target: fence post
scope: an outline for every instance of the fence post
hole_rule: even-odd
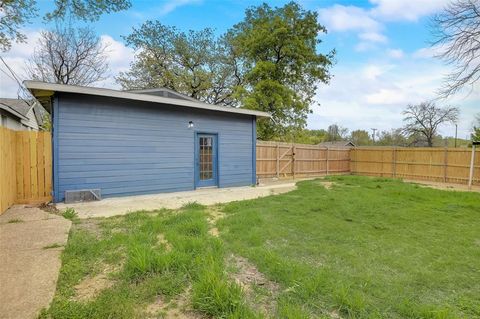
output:
[[[447,178],[448,162],[448,149],[449,148],[445,147],[444,154],[444,173],[443,182],[445,183],[447,182]]]
[[[280,155],[279,144],[280,143],[276,142],[276,175],[278,180],[280,173],[280,166],[279,168],[280,162]]]
[[[326,175],[329,175],[329,149],[327,146],[326,153]]]
[[[474,172],[475,154],[476,146],[474,145],[472,145],[472,151],[471,158],[470,169],[468,185],[468,188],[471,189],[472,185],[473,178]]]
[[[393,149],[393,161],[392,174],[395,179],[396,176],[396,165],[397,149],[395,146]]]
[[[292,147],[292,165],[293,175],[293,179],[295,179],[296,168],[295,167],[295,156],[296,148],[295,143]]]

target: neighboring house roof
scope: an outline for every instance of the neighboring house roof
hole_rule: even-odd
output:
[[[316,145],[322,146],[331,147],[356,147],[356,146],[353,142],[349,141],[333,141],[329,142],[323,142]]]
[[[7,110],[8,108],[11,112],[10,113],[20,118],[22,123],[26,126],[34,129],[38,129],[43,123],[43,117],[47,112],[40,104],[34,100],[30,102],[21,99],[7,98],[0,98],[0,108]],[[21,115],[20,117],[17,115]]]
[[[9,100],[13,100],[14,99],[10,99],[0,98],[0,109],[5,110],[3,111],[7,112],[13,116],[18,119],[24,120],[28,120],[29,119],[17,110],[11,106],[11,104]]]
[[[231,113],[249,115],[260,117],[270,117],[269,113],[259,111],[222,106],[209,104],[197,101],[185,100],[177,98],[170,98],[148,94],[141,94],[129,92],[110,89],[80,86],[57,84],[35,81],[24,81],[24,84],[30,91],[42,104],[49,112],[51,107],[50,100],[55,92],[73,93],[116,98],[138,101],[142,101],[184,107]]]

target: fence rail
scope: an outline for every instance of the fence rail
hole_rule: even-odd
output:
[[[51,137],[50,132],[22,131],[14,131],[0,127],[0,213],[4,212],[7,208],[14,204],[43,202],[51,200],[52,178]]]
[[[448,183],[468,184],[470,171],[471,149],[457,148],[400,148],[360,147],[352,150],[351,155],[351,174],[363,175],[392,177],[415,180],[421,180]],[[480,185],[480,151],[477,150],[475,156],[472,185]]]
[[[328,148],[322,146],[302,144],[296,144],[277,142],[258,141],[256,147],[257,161],[256,168],[258,178],[272,178],[291,177],[295,178],[299,177],[318,176],[330,174],[337,174],[348,173],[350,170],[350,149]]]

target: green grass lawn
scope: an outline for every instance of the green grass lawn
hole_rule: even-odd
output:
[[[82,222],[76,220],[62,258],[62,266],[54,302],[40,316],[47,318],[173,318],[176,310],[178,317],[197,318],[431,318],[480,318],[480,194],[436,190],[389,179],[378,179],[350,176],[339,176],[326,179],[335,184],[327,190],[320,180],[300,182],[296,191],[285,194],[213,207],[190,204],[177,211],[139,212],[120,217]],[[209,215],[220,210],[226,215],[212,224]],[[218,227],[220,237],[213,237],[209,229]],[[97,282],[98,287],[91,288],[91,282]]]

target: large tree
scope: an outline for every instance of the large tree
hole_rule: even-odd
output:
[[[324,55],[317,52],[317,47],[320,43],[318,36],[326,30],[317,22],[317,13],[303,10],[298,4],[292,2],[280,8],[272,8],[266,4],[248,9],[244,20],[234,26],[224,35],[216,38],[210,29],[185,32],[164,25],[157,21],[148,21],[125,38],[128,45],[137,50],[138,54],[129,71],[120,74],[117,80],[124,89],[148,88],[164,86],[206,102],[270,112],[274,117],[270,120],[260,120],[258,127],[258,137],[262,139],[271,139],[283,136],[294,136],[297,131],[305,126],[307,116],[310,111],[317,84],[328,83],[330,76],[329,72],[334,52]]]
[[[24,42],[26,38],[25,34],[20,31],[22,27],[26,24],[33,18],[38,16],[37,0],[0,0],[0,51],[6,51],[10,49],[12,41],[19,42]],[[55,19],[63,19],[68,15],[69,17],[86,21],[92,21],[97,20],[102,13],[109,13],[124,10],[129,8],[131,4],[129,0],[54,0],[54,10],[44,15],[47,21]]]
[[[373,141],[368,131],[364,130],[356,130],[352,131],[349,138],[351,142],[358,146],[364,146],[373,144]]]
[[[35,49],[34,53],[27,63],[26,71],[30,78],[47,82],[63,84],[84,85],[88,85],[104,79],[104,76],[108,69],[107,58],[105,52],[106,46],[102,44],[100,38],[90,29],[86,28],[78,29],[57,27],[55,31],[46,31],[42,32],[38,45]]]
[[[316,12],[304,10],[296,2],[291,2],[281,7],[273,8],[266,4],[251,8],[246,10],[246,15],[243,21],[235,25],[228,33],[226,37],[238,56],[244,69],[245,78],[236,91],[236,95],[244,108],[270,112],[273,119],[260,121],[258,127],[258,137],[265,139],[270,139],[276,136],[285,134],[290,130],[302,129],[306,123],[307,116],[311,111],[311,106],[314,102],[315,91],[319,83],[328,83],[330,78],[329,69],[332,63],[334,52],[323,54],[317,52],[317,47],[321,42],[319,35],[326,32],[325,28],[319,24]]]
[[[182,32],[175,28],[166,26],[157,21],[147,21],[139,29],[134,28],[132,34],[124,38],[127,44],[139,52],[129,71],[120,73],[116,81],[125,89],[138,89],[145,88],[166,87],[208,103],[232,106],[238,104],[232,97],[233,92],[242,79],[232,50],[224,39],[215,37],[213,31],[207,28],[200,31],[194,31]]]
[[[456,123],[459,115],[459,108],[449,106],[445,107],[438,107],[432,102],[424,102],[417,105],[408,105],[406,109],[403,112],[405,125],[403,131],[410,136],[416,136],[424,138],[426,143],[429,147],[433,147],[434,139],[438,134],[438,129],[440,125],[450,123]]]
[[[406,146],[408,145],[408,141],[406,137],[404,135],[403,129],[399,128],[400,129],[393,129],[390,131],[382,131],[380,132],[378,140],[376,141],[376,145],[383,146]]]
[[[336,124],[331,124],[327,129],[327,134],[325,140],[326,141],[330,142],[341,141],[346,139],[348,133],[348,129],[344,127],[340,126]]]
[[[476,0],[455,0],[446,6],[444,10],[433,18],[433,31],[435,38],[433,45],[438,48],[440,52],[438,56],[454,68],[453,72],[446,77],[444,85],[440,92],[442,97],[447,97],[457,92],[466,86],[473,86],[480,78],[480,1]]]

